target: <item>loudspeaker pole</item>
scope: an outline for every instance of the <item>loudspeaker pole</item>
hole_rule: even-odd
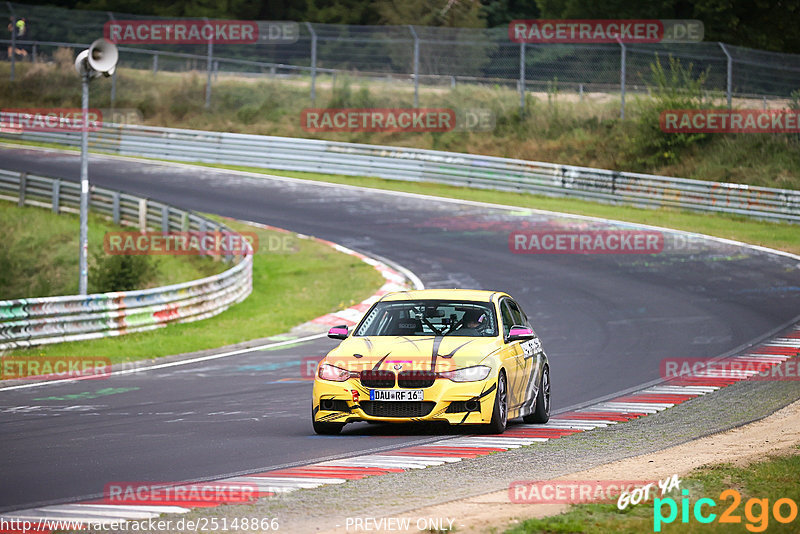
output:
[[[114,74],[118,58],[118,49],[114,44],[101,38],[94,41],[89,48],[78,55],[75,61],[75,67],[81,77],[82,89],[82,117],[81,140],[80,185],[80,226],[79,249],[79,295],[86,295],[88,291],[88,220],[89,198],[88,163],[89,97],[89,83],[91,79],[102,75],[107,77]]]
[[[88,291],[88,212],[89,191],[88,170],[88,116],[89,84],[90,74],[87,72],[82,75],[82,114],[81,147],[80,182],[81,186],[80,197],[80,241],[79,264],[80,273],[79,284],[79,295],[86,295]]]

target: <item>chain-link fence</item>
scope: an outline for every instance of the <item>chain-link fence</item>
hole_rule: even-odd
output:
[[[656,44],[520,44],[510,41],[506,27],[484,29],[407,26],[361,26],[299,23],[299,38],[291,44],[213,44],[121,45],[120,66],[158,71],[206,71],[210,83],[216,73],[225,72],[257,76],[302,76],[310,78],[310,104],[315,105],[317,74],[346,73],[351,76],[386,79],[413,84],[417,105],[420,84],[453,86],[463,83],[486,83],[515,87],[520,93],[520,105],[525,106],[524,91],[540,91],[555,86],[561,91],[614,93],[621,96],[623,117],[626,91],[645,91],[652,65],[659,57],[665,69],[670,70],[669,56],[675,58],[685,67],[691,64],[695,73],[706,72],[705,90],[727,96],[729,104],[733,97],[786,98],[800,87],[800,55],[769,52],[711,42]],[[29,61],[50,58],[58,47],[85,48],[92,40],[103,35],[104,23],[117,20],[151,20],[157,18],[108,12],[68,10],[59,8],[5,3],[0,8],[10,20],[26,18],[26,31],[13,45],[27,49]],[[11,44],[10,33],[4,43]]]

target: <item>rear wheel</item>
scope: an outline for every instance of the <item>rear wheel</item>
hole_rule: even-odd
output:
[[[318,434],[325,435],[334,435],[339,433],[345,425],[345,423],[339,423],[319,422],[314,419],[314,415],[312,412],[312,419],[314,431]]]
[[[537,423],[542,424],[548,422],[550,415],[550,389],[549,368],[545,367],[542,373],[539,389],[536,399],[534,411],[530,414],[523,417],[524,423]]]
[[[505,373],[501,371],[498,377],[497,388],[492,416],[490,423],[483,428],[485,432],[491,434],[500,434],[504,432],[507,424],[508,408],[508,404],[507,385]]]

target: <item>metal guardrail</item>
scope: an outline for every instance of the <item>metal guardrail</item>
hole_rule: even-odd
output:
[[[245,299],[252,292],[252,252],[243,254],[237,264],[220,274],[188,282],[150,289],[85,295],[47,297],[0,301],[0,351],[68,341],[84,340],[155,329],[170,323],[190,322],[210,317]],[[93,186],[90,190],[90,210],[111,217],[115,223],[133,225],[144,231],[149,228],[158,228],[163,231],[231,232],[227,227],[214,221],[159,202]],[[0,198],[17,201],[20,206],[29,205],[51,208],[55,213],[78,211],[80,192],[78,183],[0,169]]]
[[[624,172],[505,158],[410,148],[370,145],[317,140],[126,125],[107,125],[89,135],[91,149],[118,154],[181,161],[243,165],[261,168],[359,176],[369,176],[395,180],[435,182],[453,185],[577,198],[647,207],[671,207],[697,211],[731,213],[767,220],[800,223],[800,191]],[[0,132],[0,137],[79,146],[80,132]]]

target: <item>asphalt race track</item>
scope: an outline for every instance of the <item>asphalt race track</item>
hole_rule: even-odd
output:
[[[182,207],[268,224],[319,237],[397,262],[416,273],[427,287],[464,287],[505,290],[518,298],[532,320],[551,359],[554,411],[657,379],[662,358],[713,357],[758,340],[794,319],[800,309],[800,274],[794,259],[710,240],[690,241],[667,234],[660,254],[514,254],[508,249],[511,231],[541,229],[608,229],[606,224],[522,210],[505,209],[316,183],[251,177],[227,171],[93,156],[90,166],[91,184],[135,193]],[[310,383],[300,378],[301,359],[325,354],[336,342],[323,338],[296,345],[124,376],[0,392],[0,512],[101,494],[105,484],[114,481],[181,481],[258,471],[424,440],[469,430],[357,424],[347,426],[341,437],[314,436],[310,420]],[[0,168],[78,180],[78,154],[21,149],[1,149]]]

